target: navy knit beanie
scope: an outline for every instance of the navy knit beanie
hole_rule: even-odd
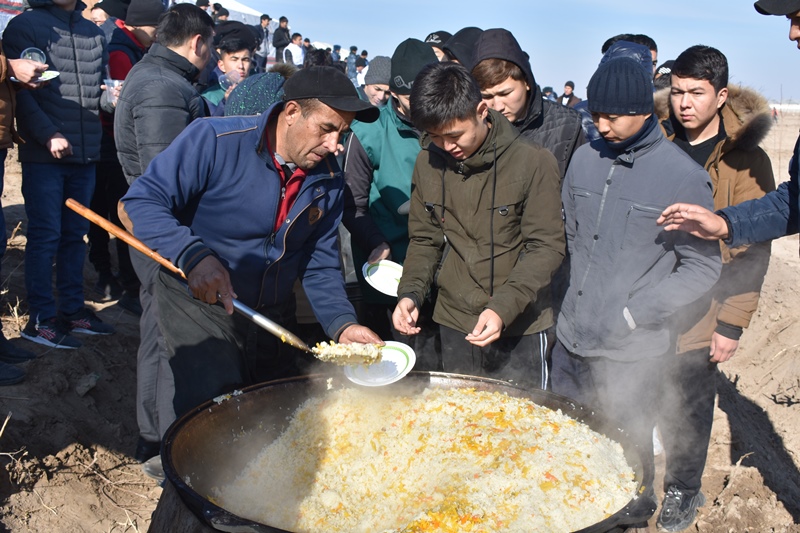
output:
[[[653,113],[654,109],[652,79],[637,61],[627,57],[619,57],[601,64],[590,80],[587,90],[588,108],[590,112],[604,113],[615,115],[644,115]]]

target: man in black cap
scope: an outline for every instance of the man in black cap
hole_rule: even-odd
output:
[[[377,118],[378,109],[359,99],[355,89],[343,73],[334,67],[312,67],[298,71],[284,83],[284,98],[259,115],[216,118],[193,122],[150,165],[121,201],[120,214],[127,228],[146,244],[181,268],[188,278],[189,293],[185,284],[162,270],[157,283],[157,296],[162,318],[160,322],[175,383],[174,406],[177,417],[207,400],[247,384],[303,373],[311,358],[279,341],[233,311],[233,297],[292,330],[295,321],[293,285],[299,277],[317,317],[329,337],[341,343],[381,343],[379,336],[357,322],[355,312],[347,298],[339,262],[338,229],[344,202],[344,178],[334,156],[341,136],[355,118],[369,123]]]
[[[259,25],[251,26],[258,39],[258,45],[254,52],[254,58],[257,71],[262,72],[266,69],[266,65],[270,50],[271,36],[271,32],[270,28],[271,20],[270,16],[266,14],[261,14]]]
[[[780,184],[776,190],[760,198],[724,208],[714,213],[702,206],[686,203],[673,204],[663,212],[658,222],[664,225],[666,230],[683,230],[705,239],[716,240],[721,238],[728,247],[733,247],[776,239],[783,236],[796,234],[800,229],[797,215],[800,205],[800,136],[794,146],[794,155],[790,162],[789,173],[790,180]],[[785,16],[790,22],[789,39],[797,43],[800,49],[800,0],[759,0],[753,5],[758,12],[765,15]]]
[[[661,206],[680,198],[701,200],[706,206],[713,206],[712,189],[708,174],[662,134],[653,111],[652,76],[634,59],[623,57],[603,62],[588,83],[589,110],[603,139],[580,147],[573,156],[563,184],[562,195],[568,249],[571,259],[568,287],[557,322],[557,342],[552,353],[552,390],[597,409],[620,423],[641,450],[652,450],[652,436],[657,412],[665,355],[673,349],[670,316],[699,298],[713,286],[721,272],[720,246],[682,233],[667,234],[654,224]],[[642,453],[645,477],[654,470],[653,453]],[[652,492],[641,496],[650,498],[653,512],[657,506]]]

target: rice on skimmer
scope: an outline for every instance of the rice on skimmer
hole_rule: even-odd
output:
[[[633,498],[636,488],[633,471],[627,464],[620,445],[570,417],[521,398],[470,389],[427,389],[418,396],[378,396],[356,389],[341,389],[307,401],[297,410],[287,430],[261,452],[235,481],[215,492],[215,502],[239,516],[293,532],[478,532],[566,532],[581,529],[616,513]]]

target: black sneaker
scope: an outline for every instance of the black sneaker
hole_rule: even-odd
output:
[[[25,362],[36,358],[37,355],[27,350],[18,347],[6,338],[0,332],[0,362],[15,364]]]
[[[116,301],[120,298],[123,292],[123,288],[114,275],[110,272],[101,272],[98,276],[98,280],[93,287],[94,292],[98,295],[94,299],[100,302]]]
[[[671,485],[668,489],[663,501],[661,510],[657,520],[657,526],[661,531],[674,532],[680,532],[690,527],[694,521],[697,513],[697,508],[705,504],[705,498],[702,492],[698,492],[695,496],[689,496],[675,485]]]
[[[75,338],[69,335],[69,332],[57,318],[51,318],[43,321],[31,319],[21,333],[22,337],[34,342],[57,349],[76,349],[81,347],[82,343]]]
[[[105,323],[99,318],[89,309],[85,307],[72,315],[63,315],[63,319],[71,332],[88,334],[93,335],[110,335],[115,333],[115,328],[111,325]]]

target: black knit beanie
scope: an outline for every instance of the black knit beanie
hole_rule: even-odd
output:
[[[132,27],[151,26],[158,26],[159,19],[165,10],[163,3],[159,0],[131,0],[124,22]]]
[[[619,57],[601,64],[590,80],[587,90],[588,108],[590,112],[604,113],[615,115],[644,115],[653,113],[654,109],[652,77],[637,61],[626,57]]]

